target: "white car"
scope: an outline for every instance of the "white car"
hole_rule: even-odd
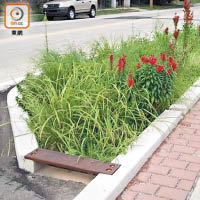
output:
[[[53,20],[55,16],[56,17],[66,17],[71,20],[74,19],[77,14],[88,14],[89,16],[89,17],[93,18],[96,16],[97,4],[97,0],[55,0],[44,4],[43,7],[43,12],[46,13],[47,19],[49,20]]]

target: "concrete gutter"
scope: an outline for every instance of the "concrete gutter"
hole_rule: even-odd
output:
[[[200,98],[200,79],[192,85],[176,103],[170,106],[169,110],[165,110],[152,124],[143,131],[137,140],[130,145],[126,154],[125,155],[121,154],[114,159],[113,162],[121,164],[121,166],[117,172],[113,176],[108,175],[100,174],[89,183],[79,195],[74,200],[114,200],[123,190],[129,182],[137,173],[144,164],[151,156],[153,153],[177,125],[183,117],[192,107]],[[19,94],[16,87],[10,91],[7,99],[15,143],[17,157],[20,168],[33,173],[44,166],[25,159],[24,160],[24,155],[29,153],[38,147],[38,145],[34,135],[28,128],[25,119],[28,117],[26,113],[24,113],[22,109],[17,106],[16,98]]]

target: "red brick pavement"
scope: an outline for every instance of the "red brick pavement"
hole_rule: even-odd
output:
[[[176,128],[169,136],[161,145],[138,173],[135,178],[133,178],[126,188],[116,200],[185,200],[190,194],[192,189],[195,185],[195,181],[197,178],[200,171],[200,100],[184,118],[178,125]]]

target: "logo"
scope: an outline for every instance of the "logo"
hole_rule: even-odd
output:
[[[16,7],[12,9],[10,13],[11,18],[15,21],[19,21],[23,18],[24,14],[24,12],[20,7]]]
[[[27,4],[5,4],[4,9],[4,24],[5,28],[10,29],[25,29],[29,28],[30,24],[30,6]]]

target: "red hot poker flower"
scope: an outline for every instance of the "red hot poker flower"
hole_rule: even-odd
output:
[[[161,60],[165,61],[166,59],[166,54],[165,53],[161,53],[160,56]]]
[[[155,56],[154,57],[153,55],[149,57],[148,62],[152,65],[156,64],[157,60]]]
[[[200,24],[198,27],[199,37],[200,35]]]
[[[187,1],[189,0],[184,0],[183,7],[184,5],[184,19],[185,23],[191,25],[192,24],[193,16],[193,12],[191,12],[190,7],[191,9],[190,4],[191,3]]]
[[[168,69],[166,72],[167,75],[170,75],[172,73],[171,69]]]
[[[134,84],[133,76],[132,73],[129,73],[128,84],[128,86],[129,88],[133,86]]]
[[[185,10],[186,9],[190,9],[190,2],[189,4],[188,0],[184,0],[183,5]]]
[[[145,57],[147,56],[142,56],[141,59],[142,62],[146,64],[147,62],[148,64],[148,58]]]
[[[124,55],[122,58],[123,65],[123,69],[126,65],[126,57],[128,56]]]
[[[174,58],[171,56],[169,56],[168,59],[169,65],[172,65],[174,62]]]
[[[169,29],[167,26],[164,31],[165,34],[168,35]]]
[[[123,62],[121,56],[118,61],[118,66],[117,64],[118,69],[117,69],[119,74],[120,74],[123,68]]]
[[[174,70],[175,72],[177,68],[177,64],[174,62],[172,65],[173,72]]]
[[[110,66],[112,70],[113,67],[114,55],[112,53],[110,56]]]
[[[179,16],[175,15],[173,19],[174,22],[177,23],[178,23],[179,19]]]
[[[181,30],[177,29],[179,30],[175,30],[173,34],[173,35],[176,40],[179,34],[179,31]]]
[[[137,69],[141,68],[141,64],[139,62],[136,66],[136,70]]]
[[[164,66],[162,65],[157,65],[156,71],[159,73],[163,71],[164,70]]]
[[[176,30],[177,28],[177,27],[179,20],[179,16],[175,15],[173,19],[175,27]]]

